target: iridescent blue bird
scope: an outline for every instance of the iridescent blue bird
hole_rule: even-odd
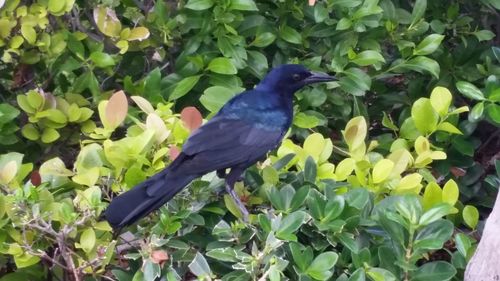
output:
[[[224,175],[226,190],[236,202],[245,218],[249,217],[248,212],[233,189],[235,183],[241,176],[246,169],[265,157],[268,152],[278,146],[291,125],[293,117],[293,96],[296,91],[309,84],[334,80],[333,76],[322,73],[311,72],[302,65],[288,64],[273,68],[267,75],[254,89],[246,91],[234,97],[226,103],[216,115],[192,134],[185,143],[181,153],[170,165],[160,172],[126,192],[114,198],[106,210],[104,215],[108,222],[115,228],[120,228],[134,223],[162,206],[194,179],[213,171],[218,171],[218,175]],[[224,171],[229,168],[230,172],[226,175]]]

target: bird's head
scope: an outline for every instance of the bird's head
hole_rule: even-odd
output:
[[[292,94],[306,85],[319,82],[324,82],[336,80],[335,76],[330,76],[324,73],[313,72],[301,65],[297,64],[285,64],[280,66],[273,68],[260,83],[258,87],[263,87],[281,92]]]

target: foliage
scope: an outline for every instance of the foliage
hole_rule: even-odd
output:
[[[298,1],[228,0],[146,1],[0,0],[0,90],[2,94],[0,117],[0,280],[94,279],[141,280],[219,279],[224,280],[460,280],[500,184],[499,142],[500,108],[500,51],[497,38],[499,1],[494,0],[441,2],[437,1],[359,0]],[[112,197],[160,171],[177,156],[185,139],[234,95],[257,83],[272,66],[290,62],[303,64],[311,69],[336,73],[339,81],[304,89],[296,95],[293,125],[283,144],[264,161],[249,169],[235,189],[252,213],[246,224],[229,196],[223,194],[222,180],[212,173],[196,180],[159,211],[126,230],[118,239],[100,216]]]

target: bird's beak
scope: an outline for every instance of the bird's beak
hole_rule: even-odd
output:
[[[328,75],[329,74],[318,72],[310,72],[313,74],[305,79],[306,84],[309,84],[321,82],[325,82],[337,80],[336,77]]]

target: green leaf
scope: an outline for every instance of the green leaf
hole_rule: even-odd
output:
[[[479,219],[479,213],[476,207],[475,207],[471,205],[466,205],[463,210],[462,216],[466,225],[473,229],[475,229],[478,223]]]
[[[96,242],[96,238],[94,230],[91,228],[86,228],[81,235],[80,240],[80,246],[86,253],[90,253],[94,247]]]
[[[427,5],[427,0],[416,0],[412,11],[411,20],[411,24],[412,26],[416,23],[424,16]]]
[[[270,184],[275,185],[278,183],[279,179],[279,175],[277,171],[272,166],[268,166],[263,169],[262,176],[265,183],[269,183]]]
[[[457,128],[455,126],[448,122],[443,122],[437,126],[437,130],[448,132],[454,134],[458,134],[462,135],[462,132]]]
[[[300,227],[305,221],[307,214],[303,211],[296,211],[292,213],[291,213],[284,218],[281,222],[280,226],[276,232],[276,237],[285,240],[292,240],[292,241],[296,240],[296,236],[292,234],[300,228]]]
[[[438,121],[438,114],[434,110],[430,100],[427,98],[421,98],[414,102],[411,111],[411,115],[415,125],[418,130],[423,134],[427,134],[431,133],[436,130]]]
[[[69,34],[68,37],[67,46],[80,60],[84,60],[85,56],[85,49],[83,44],[77,39],[75,35],[71,34]],[[59,1],[55,0],[58,2],[64,3],[64,1]]]
[[[488,117],[495,122],[495,123],[500,124],[500,105],[494,104],[493,103],[486,106],[486,112]]]
[[[356,188],[349,190],[349,191],[346,195],[345,199],[348,205],[359,210],[363,209],[369,201],[370,194],[369,193],[365,188]]]
[[[211,112],[218,112],[221,107],[230,99],[235,96],[238,90],[228,88],[220,86],[214,86],[207,88],[204,92],[204,94],[200,97],[200,101],[203,106]]]
[[[205,10],[211,8],[214,4],[213,0],[189,0],[185,7],[192,10]]]
[[[471,238],[470,238],[465,234],[461,233],[457,233],[455,237],[455,244],[457,249],[464,257],[468,257],[469,251],[470,247],[471,249],[472,243]]]
[[[98,52],[93,52],[90,56],[91,61],[98,67],[103,68],[110,66],[114,66],[115,64],[115,62],[112,57],[108,54],[100,52],[96,51]]]
[[[230,59],[224,57],[220,57],[212,60],[209,64],[207,68],[209,70],[216,73],[223,74],[227,74],[229,75],[238,73],[236,68]]]
[[[416,71],[420,73],[425,72],[426,72],[430,73],[433,77],[437,79],[439,78],[440,68],[439,64],[436,61],[424,56],[418,56],[406,62],[401,64],[396,67],[394,67],[394,69],[401,68]]]
[[[326,280],[331,277],[332,273],[330,269],[334,267],[337,262],[338,258],[338,254],[334,252],[329,251],[319,254],[313,261],[309,266],[306,271],[308,275],[317,280]]]
[[[343,212],[345,205],[345,201],[343,197],[339,196],[335,196],[329,200],[325,206],[324,215],[325,216],[321,219],[325,222],[331,221],[335,219]]]
[[[193,76],[190,76],[183,79],[180,82],[179,81],[169,97],[169,100],[174,100],[179,98],[187,94],[198,82],[201,77],[201,75],[197,75]]]
[[[431,34],[426,37],[418,44],[413,53],[415,55],[427,55],[433,53],[439,46],[444,38],[444,36],[443,35],[435,34]]]
[[[450,205],[446,203],[440,203],[431,208],[427,211],[421,216],[419,221],[419,225],[424,226],[429,224],[437,220],[442,218],[442,217],[455,212],[455,209]]]
[[[308,114],[303,112],[300,112],[294,116],[293,124],[298,127],[307,129],[316,127],[320,124],[320,120],[316,116]]]
[[[369,268],[366,272],[367,275],[374,281],[395,281],[397,280],[395,276],[389,271],[385,269],[381,268]]]
[[[234,10],[253,11],[258,11],[258,9],[254,1],[252,0],[230,0],[229,10]]]
[[[420,267],[412,273],[411,278],[412,281],[445,281],[449,280],[455,276],[457,272],[455,268],[449,263],[444,261],[436,261],[434,262],[427,263]]]
[[[419,230],[414,242],[414,251],[420,251],[437,250],[442,248],[444,244],[450,239],[452,235],[454,230],[454,226],[452,222],[444,219],[440,219],[424,227]]]
[[[203,255],[202,255],[198,252],[197,252],[194,259],[193,260],[188,266],[191,272],[196,276],[200,278],[205,279],[202,277],[210,277],[212,274],[210,267],[207,262]]]
[[[456,86],[460,93],[466,97],[475,100],[485,100],[483,93],[474,85],[468,82],[464,81],[460,81],[456,83]]]
[[[347,92],[357,96],[362,95],[371,88],[371,77],[362,70],[358,68],[350,68],[342,72],[345,76],[340,77],[339,83],[342,89]]]
[[[348,281],[364,281],[366,280],[366,276],[365,271],[363,268],[358,268],[357,270],[353,272],[351,276],[349,277]]]
[[[340,31],[348,29],[352,26],[352,21],[348,18],[342,18],[342,20],[341,18],[337,24],[336,29],[336,30],[340,30]]]
[[[207,252],[206,255],[210,257],[221,261],[228,262],[236,262],[239,260],[236,258],[237,254],[236,251],[232,248],[227,247],[225,248],[219,248],[213,249]]]
[[[479,42],[484,41],[488,41],[494,38],[496,34],[489,30],[480,30],[472,33],[477,38]]]
[[[430,98],[431,104],[435,111],[438,112],[441,117],[444,117],[448,112],[452,99],[452,95],[450,91],[446,88],[438,86],[434,88],[431,94]]]
[[[250,45],[251,46],[262,47],[260,48],[265,47],[273,43],[276,38],[276,35],[270,32],[268,32],[258,33],[254,40]]]
[[[385,63],[385,60],[384,58],[379,52],[371,50],[366,50],[356,55],[356,57],[351,61],[354,63],[361,66],[365,66],[372,65],[379,62]]]
[[[469,121],[472,122],[476,122],[480,120],[483,116],[484,112],[484,102],[479,102],[481,103],[477,103],[472,109],[469,115],[468,116]]]
[[[280,30],[279,34],[282,39],[290,43],[295,44],[301,44],[302,42],[302,37],[300,33],[296,30],[289,26],[285,25]]]

